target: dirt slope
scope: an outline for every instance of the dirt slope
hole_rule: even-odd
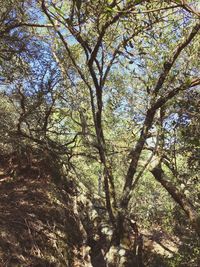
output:
[[[40,179],[35,179],[23,176],[15,178],[6,175],[2,169],[0,171],[0,266],[16,267],[31,266],[77,266],[84,266],[81,262],[83,255],[80,253],[83,240],[82,234],[79,228],[79,221],[73,211],[73,196],[63,190],[58,188],[51,182]]]

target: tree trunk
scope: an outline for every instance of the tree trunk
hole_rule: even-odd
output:
[[[124,217],[125,216],[123,213],[119,215],[117,227],[118,228],[115,233],[114,231],[112,242],[111,240],[111,245],[106,255],[106,262],[108,267],[117,267],[115,266],[124,267],[143,267],[142,253],[143,251],[143,239],[141,234],[139,234],[136,222],[128,218]]]

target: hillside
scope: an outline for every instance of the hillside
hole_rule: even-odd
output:
[[[67,192],[62,189],[57,187],[50,181],[43,179],[38,179],[27,176],[21,176],[13,178],[5,174],[2,168],[0,174],[0,230],[1,234],[0,243],[0,265],[9,267],[14,266],[75,266],[84,266],[82,250],[83,236],[79,227],[79,219],[74,212],[73,195],[69,193],[72,188]]]

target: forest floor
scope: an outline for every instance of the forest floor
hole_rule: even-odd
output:
[[[61,190],[57,189],[53,183],[43,179],[39,179],[25,178],[21,176],[14,178],[5,174],[4,170],[0,168],[0,266],[17,267],[38,266],[72,266],[70,262],[71,255],[75,249],[78,250],[79,243],[81,242],[81,235],[77,226],[76,219],[72,211],[72,204],[67,194]],[[70,249],[68,246],[70,243]]]
[[[177,236],[171,236],[163,231],[162,230],[160,227],[157,227],[157,229],[151,231],[143,230],[142,232],[144,239],[144,247],[151,250],[156,253],[162,255],[166,257],[171,257],[178,252],[178,249],[181,243]]]
[[[18,266],[71,266],[70,261],[71,254],[73,254],[73,250],[77,250],[81,241],[80,233],[73,212],[73,208],[68,194],[57,188],[54,183],[47,180],[21,176],[13,178],[5,173],[4,169],[0,168],[0,266],[9,266],[7,267]],[[158,228],[153,231],[149,231],[143,230],[142,233],[144,237],[144,249],[155,255],[159,255],[166,257],[171,257],[178,252],[179,240],[175,237],[170,237]]]

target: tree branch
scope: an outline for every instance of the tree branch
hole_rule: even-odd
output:
[[[182,43],[180,43],[174,51],[170,58],[163,64],[163,70],[161,73],[156,85],[154,89],[154,94],[157,95],[157,94],[163,85],[173,65],[180,54],[184,49],[192,40],[197,34],[199,32],[200,28],[200,23],[196,24],[188,35]]]
[[[154,176],[157,181],[164,187],[174,200],[177,204],[178,203],[187,216],[191,224],[196,231],[199,237],[200,237],[200,216],[195,210],[191,203],[188,200],[185,195],[181,192],[168,180],[166,175],[162,169],[161,167],[161,163],[158,164],[158,165],[151,170],[151,172]]]

